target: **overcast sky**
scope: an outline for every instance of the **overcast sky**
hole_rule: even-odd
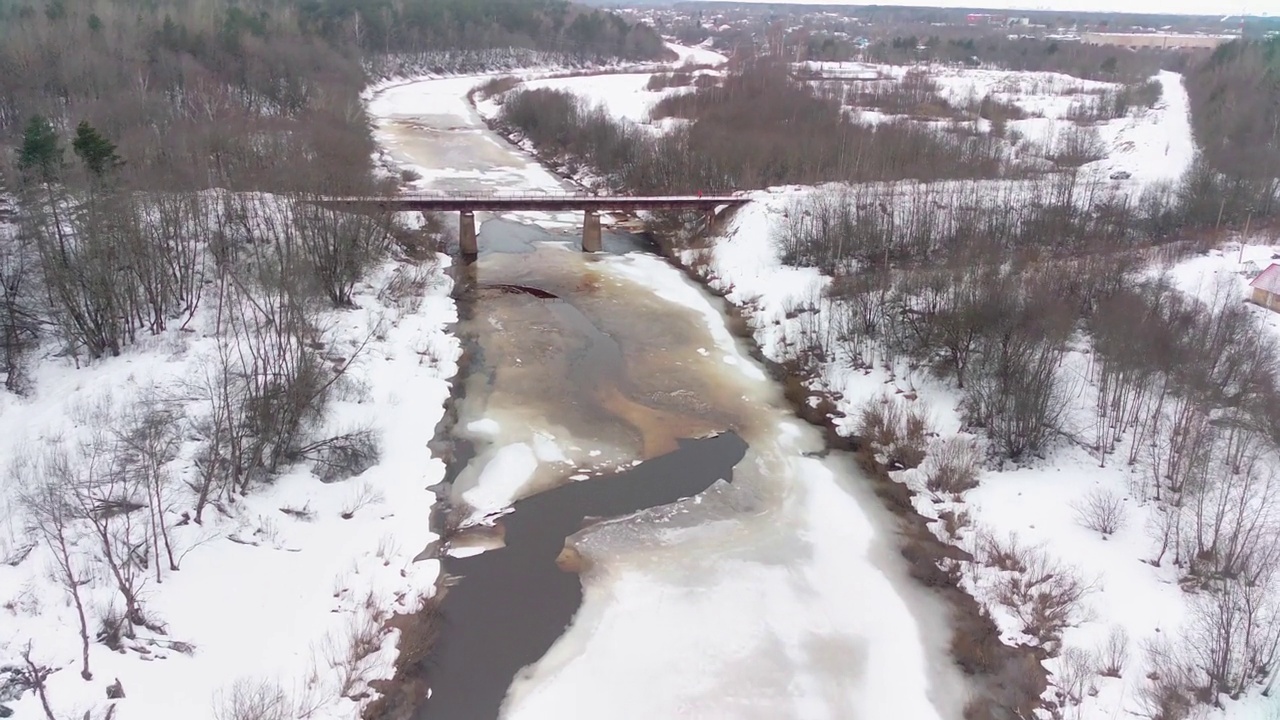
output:
[[[1265,15],[1280,15],[1280,0],[1029,0],[885,0],[876,4],[900,6],[986,8],[1002,10],[1070,10],[1093,12],[1114,12],[1217,15],[1235,14]],[[796,4],[829,4],[833,5],[874,4],[865,2],[857,3],[846,0],[802,0]],[[745,0],[759,2],[777,2],[786,0]]]

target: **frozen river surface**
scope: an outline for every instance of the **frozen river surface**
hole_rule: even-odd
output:
[[[577,251],[579,219],[572,214],[524,214],[479,217],[481,258],[459,276],[460,332],[477,349],[464,377],[456,434],[474,445],[475,456],[455,479],[450,496],[504,529],[506,546],[446,562],[446,571],[461,576],[446,595],[440,648],[424,665],[434,690],[417,717],[443,720],[500,717],[518,720],[697,718],[959,720],[968,689],[946,654],[950,633],[944,604],[908,577],[891,520],[846,455],[825,452],[820,434],[794,418],[780,390],[727,329],[720,304],[628,234],[608,233],[605,253],[589,257]],[[397,162],[420,173],[422,189],[558,190],[562,182],[485,128],[464,97],[482,78],[414,82],[384,89],[370,103],[379,142]]]

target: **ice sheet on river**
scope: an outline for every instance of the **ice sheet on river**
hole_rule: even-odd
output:
[[[837,479],[838,460],[748,455],[737,471],[737,487],[715,486],[701,497],[585,532],[577,548],[595,564],[584,577],[585,601],[572,627],[532,671],[512,687],[504,716],[515,720],[550,718],[793,718],[846,720],[959,718],[965,697],[955,673],[929,665],[946,647],[942,626],[921,626],[918,594],[900,570],[901,559],[884,540],[886,532],[858,506],[876,499],[852,495]],[[778,503],[766,496],[784,486]]]

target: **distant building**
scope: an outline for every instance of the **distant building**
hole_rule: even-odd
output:
[[[1006,16],[982,13],[974,13],[966,16],[966,20],[969,25],[1006,25]]]
[[[1110,33],[1086,32],[1080,37],[1085,44],[1117,46],[1133,49],[1149,48],[1164,49],[1212,49],[1236,38],[1229,35],[1207,35],[1160,33]]]
[[[1250,300],[1254,303],[1273,311],[1280,312],[1280,264],[1274,262],[1251,282],[1251,291]]]

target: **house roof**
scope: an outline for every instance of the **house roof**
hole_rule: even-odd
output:
[[[1252,287],[1261,289],[1272,294],[1280,295],[1280,263],[1274,263],[1264,270],[1250,283]]]

